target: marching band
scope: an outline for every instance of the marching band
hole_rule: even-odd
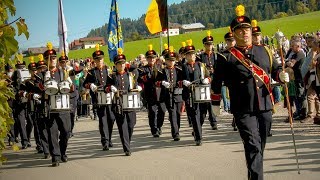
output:
[[[6,65],[6,73],[13,76],[7,81],[12,85],[16,95],[14,100],[10,100],[15,124],[10,133],[9,143],[15,141],[19,133],[23,149],[31,147],[30,140],[31,133],[33,127],[37,153],[43,153],[45,159],[52,158],[52,166],[59,166],[59,162],[68,162],[67,149],[68,141],[72,134],[76,113],[78,98],[84,103],[88,100],[93,104],[93,115],[99,119],[99,130],[101,138],[102,150],[107,152],[112,146],[112,135],[114,122],[116,122],[124,152],[126,156],[132,156],[131,142],[136,121],[136,112],[141,110],[143,101],[145,101],[148,114],[149,124],[152,136],[156,138],[162,134],[162,128],[166,111],[168,111],[172,137],[174,141],[180,141],[181,137],[179,133],[182,109],[185,105],[186,111],[196,146],[202,146],[202,126],[208,111],[209,113],[209,120],[213,130],[218,130],[216,115],[219,115],[220,107],[221,90],[223,86],[229,89],[231,104],[231,111],[234,116],[233,126],[237,126],[244,144],[249,179],[262,179],[263,171],[262,159],[267,137],[271,126],[273,102],[270,77],[282,83],[288,82],[288,74],[282,71],[281,66],[272,60],[269,49],[262,45],[253,43],[252,38],[251,20],[243,14],[239,14],[231,23],[230,31],[224,37],[228,45],[226,50],[222,54],[213,50],[213,38],[209,32],[202,40],[205,50],[202,54],[197,54],[191,39],[181,45],[179,54],[175,52],[173,47],[166,47],[162,54],[165,62],[157,63],[158,55],[151,45],[145,54],[148,64],[140,67],[126,63],[127,60],[120,47],[117,54],[113,59],[114,67],[109,67],[104,64],[104,52],[100,50],[98,44],[92,55],[94,66],[89,59],[81,69],[76,62],[73,67],[67,65],[69,60],[63,52],[59,58],[49,42],[47,46],[48,50],[39,56],[40,60],[36,64],[31,57],[27,70],[24,62],[18,62],[13,73],[10,66]]]

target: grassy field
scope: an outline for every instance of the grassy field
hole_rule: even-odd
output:
[[[318,23],[320,19],[320,11],[305,14],[283,18],[270,20],[266,21],[258,22],[258,24],[261,28],[264,35],[272,36],[277,31],[278,27],[285,35],[290,37],[292,35],[299,32],[311,32],[316,31],[320,29],[320,27]],[[134,59],[138,54],[142,53],[144,54],[148,49],[148,44],[153,44],[154,49],[158,52],[160,51],[160,41],[158,37],[154,39],[149,39],[137,41],[129,42],[125,43],[124,48],[124,53],[128,60]],[[177,51],[181,46],[181,42],[185,41],[192,38],[194,46],[198,49],[203,48],[202,39],[206,36],[207,30],[202,31],[184,34],[177,36],[170,37],[170,45],[173,45]],[[69,51],[69,58],[73,59],[76,58],[81,58],[90,57],[94,51],[94,49],[85,49],[81,50]],[[227,27],[223,27],[225,28],[212,29],[211,33],[215,40],[213,41],[216,43],[222,42],[224,34],[227,33],[228,29]],[[107,47],[105,46],[100,48],[105,52],[106,56],[106,61],[109,65],[109,59],[107,53]],[[163,43],[167,43],[167,38],[163,37]],[[24,60],[28,62],[28,58]],[[35,57],[36,62],[38,57]]]

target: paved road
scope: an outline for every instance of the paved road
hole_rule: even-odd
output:
[[[203,128],[203,146],[196,146],[191,135],[191,129],[187,124],[186,115],[183,113],[181,132],[181,141],[177,142],[173,141],[170,135],[170,125],[167,120],[164,125],[163,134],[160,138],[154,138],[150,135],[146,112],[139,112],[132,143],[132,156],[128,157],[124,155],[116,127],[113,136],[114,147],[108,152],[102,151],[98,130],[98,122],[88,119],[80,119],[75,125],[75,136],[70,139],[68,148],[69,162],[56,167],[50,167],[51,161],[42,159],[42,155],[36,154],[34,148],[14,152],[7,150],[4,154],[9,160],[0,170],[0,180],[43,180],[59,179],[64,180],[83,179],[87,180],[118,179],[194,179],[239,180],[246,179],[246,172],[243,148],[238,132],[233,131],[231,125],[231,115],[219,116],[219,131],[212,131],[207,120]],[[280,180],[299,180],[304,179],[313,180],[320,180],[320,126],[314,125],[310,123],[304,124],[299,123],[295,124],[295,131],[300,163],[301,175],[297,175],[297,171],[292,141],[291,131],[287,123],[283,123],[285,111],[278,107],[279,111],[274,115],[273,132],[274,136],[269,138],[265,153],[265,162],[264,166],[265,179]]]

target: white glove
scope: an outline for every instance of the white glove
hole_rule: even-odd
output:
[[[202,80],[202,83],[205,84],[209,84],[209,80],[210,79],[206,78]]]
[[[24,98],[26,98],[27,92],[24,92],[23,95]]]
[[[138,85],[137,84],[137,88],[139,92],[142,91],[142,87]]]
[[[289,74],[287,72],[283,71],[279,73],[279,77],[280,81],[287,83],[289,82]]]
[[[65,80],[68,81],[70,83],[70,87],[73,83],[70,77],[69,77]]]
[[[98,89],[96,85],[92,83],[90,86],[90,89],[94,92],[98,90],[96,89]]]
[[[49,80],[51,76],[50,71],[47,71],[45,74],[44,80],[47,81]]]
[[[162,81],[162,85],[166,88],[170,88],[170,83],[165,81]]]
[[[192,83],[190,81],[184,80],[183,81],[183,85],[187,87],[189,87]]]
[[[115,93],[118,91],[116,87],[112,85],[111,86],[111,91]]]
[[[35,100],[39,100],[40,96],[39,94],[33,94],[33,99]]]

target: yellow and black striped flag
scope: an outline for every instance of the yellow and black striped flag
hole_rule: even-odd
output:
[[[167,0],[152,0],[151,4],[150,5],[146,14],[145,23],[147,27],[151,34],[155,34],[156,33],[161,32],[168,29],[168,15]]]

